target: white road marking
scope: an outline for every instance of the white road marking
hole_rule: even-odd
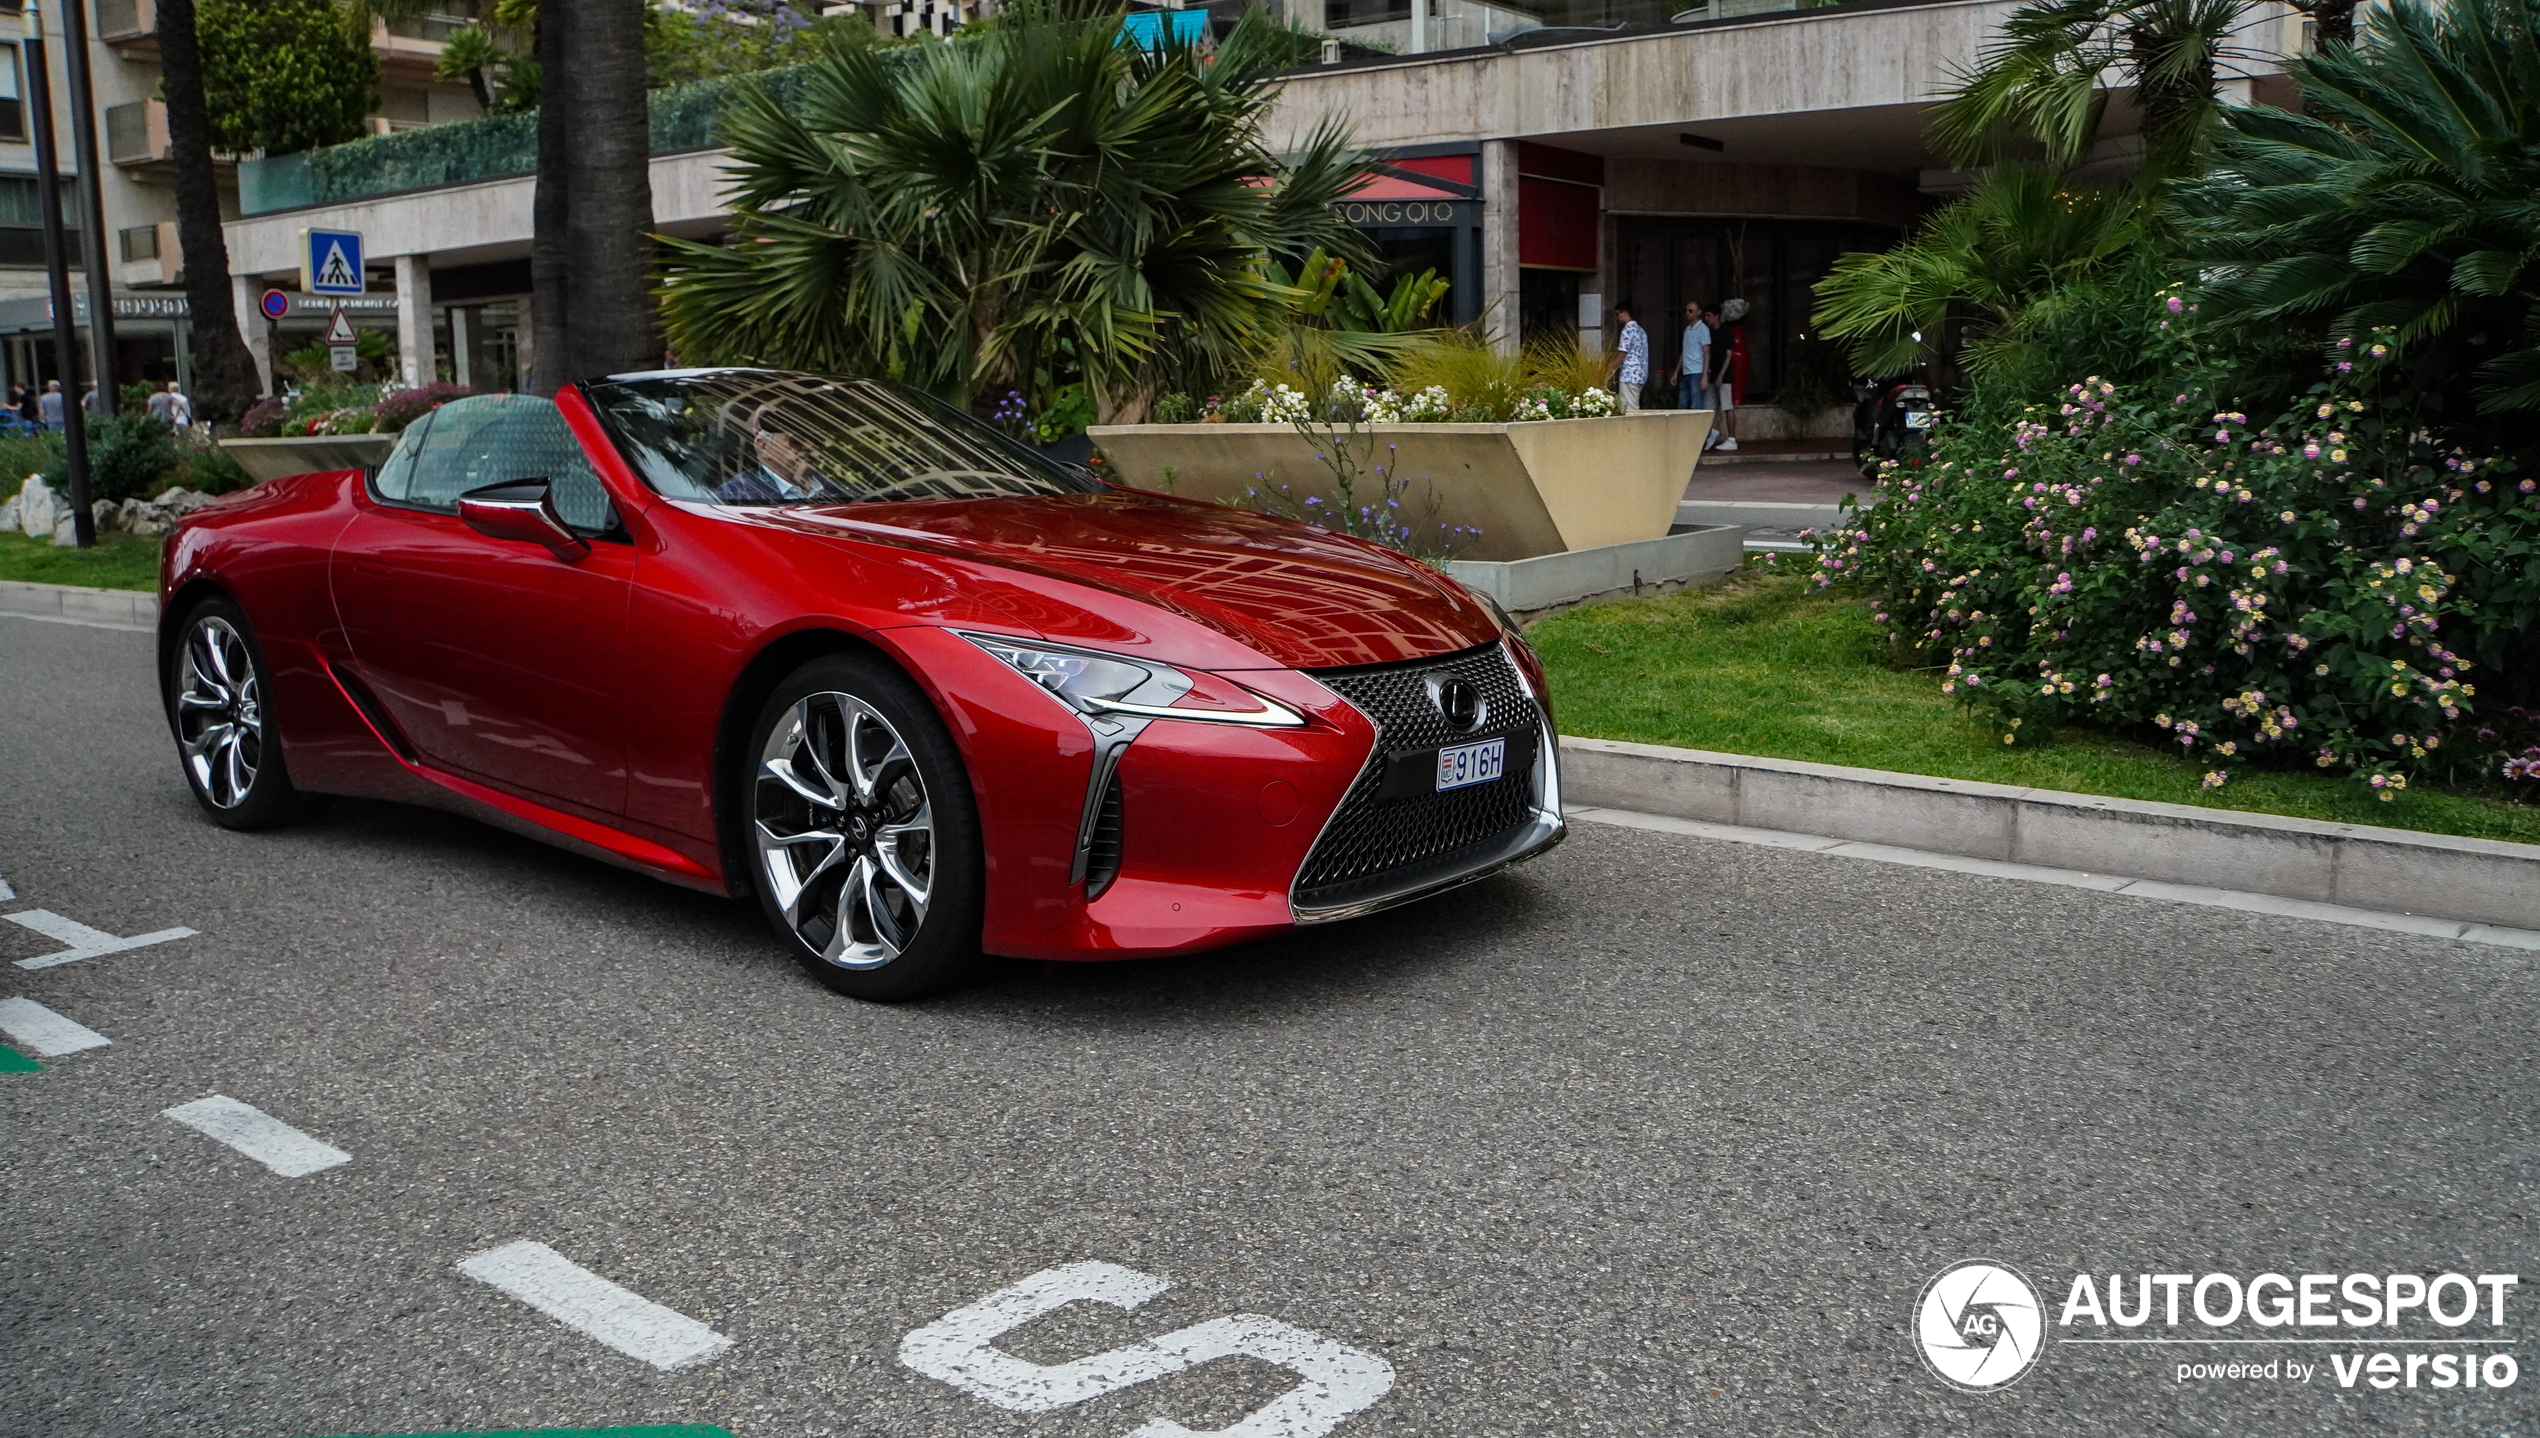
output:
[[[2107,892],[2224,909],[2305,919],[2540,951],[2540,930],[2387,912],[2260,894],[1936,853],[1870,843],[1594,807],[1567,808],[1567,818],[1735,842]]]
[[[1066,1363],[1042,1366],[995,1348],[998,1336],[1074,1301],[1092,1301],[1131,1311],[1170,1287],[1160,1279],[1105,1262],[1079,1262],[1032,1275],[906,1335],[898,1353],[903,1364],[1010,1412],[1041,1413],[1077,1404],[1227,1357],[1247,1356],[1288,1368],[1303,1381],[1242,1420],[1211,1432],[1212,1438],[1319,1438],[1389,1393],[1395,1373],[1385,1360],[1275,1319],[1248,1313],[1219,1318]],[[1183,1425],[1158,1416],[1135,1430],[1127,1438],[1202,1438]]]
[[[0,1001],[0,1029],[45,1056],[57,1056],[110,1045],[107,1038],[30,999],[14,997]]]
[[[235,1099],[214,1095],[164,1111],[163,1116],[192,1128],[261,1163],[282,1177],[300,1177],[352,1161],[350,1155]]]
[[[0,902],[13,901],[17,896],[14,890],[6,880],[4,876],[0,876]]]
[[[18,961],[19,968],[35,969],[65,964],[194,936],[196,931],[181,926],[127,938],[115,936],[44,910],[31,910],[0,917],[71,946],[63,950]]]
[[[476,1254],[457,1265],[463,1273],[497,1288],[594,1339],[657,1368],[667,1370],[710,1359],[729,1347],[732,1340],[673,1310],[654,1303],[575,1264],[544,1244],[524,1240]]]

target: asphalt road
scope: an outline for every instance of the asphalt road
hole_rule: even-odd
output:
[[[294,831],[233,837],[197,815],[157,720],[146,637],[0,618],[0,868],[16,900],[119,936],[186,925],[195,936],[40,970],[0,962],[0,997],[27,997],[112,1040],[0,1079],[0,1434],[265,1437],[688,1422],[761,1435],[1125,1436],[1153,1417],[1208,1431],[1241,1420],[1296,1382],[1261,1358],[1226,1358],[1029,1416],[902,1364],[903,1336],[1030,1274],[1099,1259],[1172,1285],[1134,1312],[1079,1302],[1000,1341],[1046,1365],[1234,1314],[1258,1314],[1389,1364],[1391,1388],[1334,1432],[1361,1435],[2540,1432],[2539,1376],[2477,1392],[2174,1378],[2175,1349],[2056,1346],[2008,1390],[1963,1396],[1924,1370],[1909,1323],[1924,1281],[1960,1259],[1994,1258],[2037,1278],[2051,1309],[2076,1271],[2524,1273],[2501,1336],[2520,1341],[2535,1301],[2534,954],[1587,824],[1544,861],[1444,900],[1300,937],[1186,960],[1105,966],[1005,965],[960,994],[899,1008],[836,999],[793,970],[749,908],[668,888],[455,818],[351,802]],[[458,1270],[468,1256],[528,1239],[731,1340],[706,1360],[660,1372]],[[285,1179],[161,1113],[226,1094],[351,1155],[351,1162]],[[0,923],[0,961],[61,947]]]

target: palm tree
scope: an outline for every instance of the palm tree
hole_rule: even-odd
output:
[[[2299,61],[2294,70],[2315,113],[2302,116],[2264,106],[2234,111],[2218,144],[2219,173],[2181,196],[2197,258],[2221,271],[2206,301],[2220,317],[2327,341],[2386,329],[2396,343],[2417,348],[2417,373],[2472,372],[2476,407],[2492,415],[2540,409],[2540,180],[2540,0],[2456,0],[2438,14],[2418,0],[2397,0],[2373,15],[2362,45],[2329,49]]]
[[[2025,141],[2037,145],[2049,165],[2068,170],[2087,161],[2100,137],[2110,90],[2130,86],[2140,115],[2147,165],[2160,173],[2182,173],[2190,166],[2219,108],[2215,90],[2218,67],[2235,58],[2229,42],[2252,7],[2248,0],[2036,0],[2006,19],[2002,38],[1983,52],[1975,69],[1962,75],[1957,92],[1934,109],[1929,133],[1945,157],[1963,167],[1987,162]]]
[[[559,373],[541,361],[541,372],[563,380],[653,366],[661,358],[650,292],[653,218],[649,172],[650,144],[643,23],[648,0],[577,0],[552,8],[570,15],[565,59],[551,69],[541,107],[562,110],[568,139],[565,243],[572,260],[566,290],[560,301],[565,314],[565,369]]]
[[[1814,320],[1824,338],[1848,341],[1857,372],[1890,375],[1910,368],[1939,347],[1945,327],[1954,317],[1969,323],[1969,342],[1960,362],[1978,376],[2023,360],[2032,308],[2116,271],[2144,235],[2149,217],[2139,181],[2094,190],[2070,187],[2056,171],[2033,166],[2001,166],[1973,190],[1932,216],[1912,240],[1889,251],[1847,254],[1818,285]]]
[[[187,293],[194,410],[214,423],[233,422],[257,401],[261,384],[252,354],[240,332],[230,281],[230,261],[223,236],[193,0],[158,0],[156,21],[178,222],[178,237]]]
[[[1298,265],[1317,247],[1364,262],[1374,257],[1331,208],[1362,174],[1363,159],[1328,125],[1286,158],[1265,151],[1259,130],[1294,45],[1285,25],[1249,10],[1211,58],[1172,44],[1151,53],[1121,42],[1116,18],[1081,20],[1017,6],[982,34],[943,45],[835,55],[813,65],[795,102],[748,90],[723,115],[735,183],[732,243],[718,246],[673,240],[660,294],[672,344],[691,361],[742,360],[898,376],[960,398],[1027,388],[1036,370],[1054,374],[1062,357],[1080,368],[1102,418],[1136,412],[1166,375],[1230,372],[1272,340],[1293,290],[1272,277],[1270,262]]]

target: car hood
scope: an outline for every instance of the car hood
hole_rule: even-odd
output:
[[[924,550],[1002,569],[1016,581],[1006,593],[981,596],[1047,638],[1114,647],[1184,650],[1154,611],[1203,627],[1285,668],[1323,668],[1426,658],[1494,641],[1500,632],[1493,616],[1452,580],[1400,554],[1313,526],[1248,511],[1132,491],[1078,495],[873,504],[759,512],[840,536]],[[1218,644],[1181,661],[1234,669]]]

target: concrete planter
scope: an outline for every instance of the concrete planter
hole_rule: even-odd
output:
[[[1360,461],[1410,479],[1402,505],[1421,517],[1435,498],[1438,523],[1479,528],[1480,537],[1457,553],[1459,559],[1509,561],[1665,537],[1713,416],[1707,411],[1659,411],[1607,418],[1516,423],[1372,425],[1358,431]],[[1285,485],[1294,496],[1334,499],[1331,474],[1306,438],[1284,423],[1097,426],[1089,431],[1123,483],[1204,500],[1241,500],[1248,490]]]
[[[219,444],[257,483],[293,474],[361,468],[383,462],[398,438],[393,434],[364,434],[356,435],[247,439],[225,438]]]

